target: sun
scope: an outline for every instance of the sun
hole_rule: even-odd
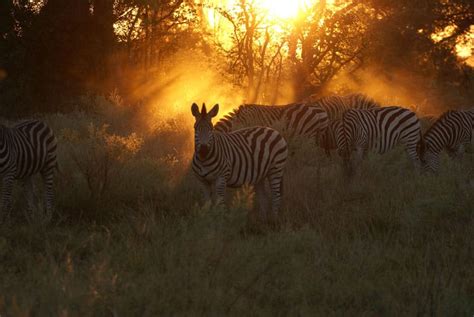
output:
[[[261,0],[257,2],[260,7],[267,12],[269,16],[273,18],[284,19],[291,19],[296,18],[299,12],[308,8],[313,1],[309,0]]]

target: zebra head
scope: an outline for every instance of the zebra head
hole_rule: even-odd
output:
[[[212,118],[216,116],[220,107],[217,103],[208,113],[204,102],[200,112],[197,103],[192,103],[191,111],[196,120],[194,125],[195,135],[195,152],[199,158],[204,159],[207,157],[212,148],[214,144],[214,130],[212,122]]]
[[[419,151],[419,155],[422,166],[423,172],[436,173],[440,165],[440,154],[444,149],[449,147],[453,140],[455,128],[452,124],[454,111],[448,110],[441,115],[427,130],[422,138],[422,144],[420,141]]]
[[[357,118],[357,113],[353,110],[349,110],[344,113],[341,121],[335,125],[336,131],[339,135],[336,135],[336,140],[338,148],[338,153],[343,159],[346,163],[350,160],[352,152],[355,148],[356,137],[358,129]]]

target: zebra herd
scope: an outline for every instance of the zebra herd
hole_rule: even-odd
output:
[[[371,98],[361,94],[354,94],[346,96],[334,96],[322,98],[313,102],[297,103],[281,106],[272,106],[245,104],[226,115],[213,126],[210,117],[206,117],[206,137],[201,140],[202,130],[201,121],[207,108],[203,105],[203,113],[199,114],[197,105],[193,103],[192,112],[196,118],[195,133],[195,152],[193,162],[193,171],[209,190],[216,187],[218,196],[217,203],[222,204],[225,184],[238,185],[229,175],[245,175],[244,170],[251,171],[258,178],[241,178],[248,180],[240,183],[254,184],[262,215],[268,210],[265,200],[265,179],[272,179],[272,173],[268,169],[269,162],[278,161],[278,182],[270,182],[272,213],[276,214],[281,201],[282,179],[283,170],[288,154],[285,138],[277,136],[284,132],[288,137],[288,143],[295,135],[313,139],[330,155],[330,150],[336,150],[343,160],[345,169],[350,174],[367,151],[372,150],[380,154],[384,154],[398,145],[404,145],[409,158],[417,169],[434,172],[438,171],[440,154],[444,149],[453,157],[461,155],[465,144],[471,142],[474,125],[474,109],[463,111],[449,111],[440,116],[423,136],[421,123],[415,112],[399,106],[382,106]],[[265,129],[272,138],[262,137],[238,143],[234,141],[244,135],[251,135],[249,129]],[[212,152],[213,145],[209,141],[209,135],[218,140],[214,146],[220,148],[206,159],[214,164],[212,170],[202,171],[202,161],[207,154]],[[281,122],[279,132],[268,127],[276,125]],[[286,150],[280,152],[273,149],[277,144]],[[210,112],[214,111],[211,117],[217,114],[217,106]],[[202,151],[202,144],[206,144],[204,153]],[[263,126],[268,128],[259,127],[248,128],[250,126]]]
[[[401,144],[405,146],[407,154],[415,167],[425,171],[435,172],[439,169],[440,155],[445,149],[451,157],[460,157],[464,151],[464,146],[472,141],[474,122],[474,109],[458,111],[450,110],[441,115],[423,135],[420,120],[413,111],[397,106],[383,107],[371,98],[361,94],[325,97],[311,102],[294,103],[282,106],[271,106],[248,104],[242,105],[213,124],[212,120],[218,113],[220,106],[216,105],[208,112],[204,104],[201,109],[194,103],[190,109],[194,117],[195,147],[191,168],[203,186],[206,201],[223,206],[226,187],[239,187],[245,184],[254,185],[262,219],[278,214],[283,192],[283,175],[288,156],[288,142],[292,142],[293,137],[302,137],[310,139],[323,148],[329,157],[334,149],[343,159],[345,170],[351,172],[367,151],[372,150],[382,154]],[[56,153],[57,141],[50,127],[38,120],[29,120],[9,128],[0,124],[0,175],[2,179],[2,210],[0,214],[0,223],[12,207],[12,188],[15,180],[24,180],[27,191],[28,210],[32,210],[32,177],[39,172],[44,180],[46,212],[49,219],[52,215],[54,198],[53,184],[54,172],[57,167]]]

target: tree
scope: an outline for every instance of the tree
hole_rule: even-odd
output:
[[[222,15],[231,26],[230,46],[226,43],[216,43],[225,56],[228,62],[228,71],[233,74],[235,82],[243,86],[245,91],[245,98],[247,102],[267,101],[274,102],[277,97],[278,90],[282,73],[282,69],[284,54],[283,49],[286,44],[286,40],[284,36],[275,31],[275,22],[269,21],[266,13],[261,11],[255,4],[255,1],[244,0],[240,0],[237,6],[232,10],[227,10],[223,8],[216,8],[218,12]],[[228,37],[223,39],[228,42]]]
[[[367,44],[367,29],[374,17],[369,8],[355,1],[346,2],[340,6],[329,6],[326,1],[319,1],[305,13],[292,31],[290,38],[290,58],[294,74],[294,91],[297,99],[303,99],[309,95],[322,93],[327,85],[341,70],[349,68],[356,69],[362,62],[361,55]]]

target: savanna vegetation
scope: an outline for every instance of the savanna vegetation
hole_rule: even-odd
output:
[[[397,104],[417,110],[421,114],[437,114],[445,110],[472,106],[473,90],[472,56],[465,51],[472,48],[473,11],[471,1],[300,1],[300,8],[279,10],[263,1],[230,1],[226,2],[101,0],[39,1],[4,1],[0,3],[0,111],[5,125],[26,117],[41,118],[53,128],[58,139],[59,170],[56,182],[56,212],[50,224],[43,224],[41,187],[38,179],[33,221],[26,221],[21,181],[15,189],[15,207],[8,220],[0,226],[0,316],[166,315],[472,315],[474,311],[474,243],[474,154],[471,148],[460,161],[443,157],[439,175],[422,175],[413,170],[402,148],[381,156],[370,153],[352,180],[343,177],[338,156],[328,157],[310,140],[294,139],[285,177],[283,206],[277,228],[254,225],[252,188],[231,190],[227,210],[203,208],[200,187],[188,167],[193,153],[193,123],[189,108],[193,101],[220,102],[227,110],[243,102],[283,103],[337,93],[364,92],[385,104]]]

